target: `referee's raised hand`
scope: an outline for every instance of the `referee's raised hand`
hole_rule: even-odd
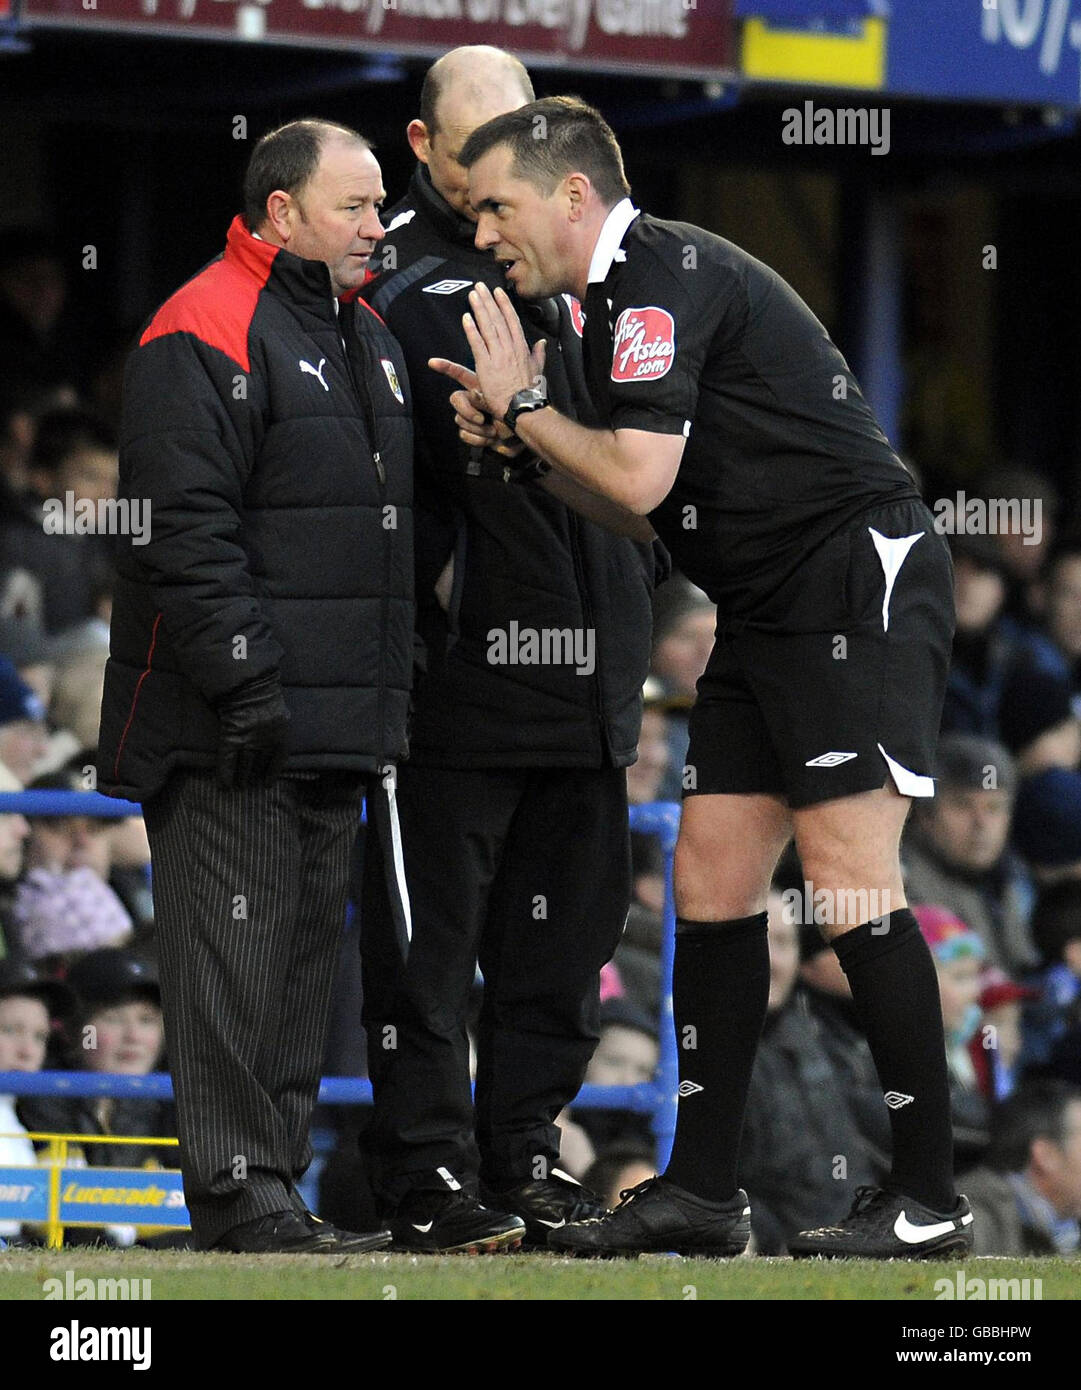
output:
[[[452,393],[449,399],[461,441],[470,447],[487,448],[507,457],[515,457],[525,446],[490,408],[488,397],[481,388],[477,372],[444,358],[430,358],[429,367],[457,381],[462,389]],[[529,354],[529,363],[532,374],[529,384],[535,384],[543,376],[546,346],[540,339]]]
[[[540,341],[530,350],[517,315],[509,298],[503,290],[497,288],[494,296],[487,286],[478,283],[470,293],[471,312],[462,316],[463,327],[474,356],[475,372],[442,358],[429,358],[429,366],[449,376],[468,389],[479,388],[482,402],[474,397],[472,401],[495,420],[501,420],[516,392],[536,385],[544,370],[544,342]]]

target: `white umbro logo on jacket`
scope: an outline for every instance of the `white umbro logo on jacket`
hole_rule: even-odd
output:
[[[306,360],[300,359],[299,364],[302,374],[307,373],[315,376],[323,387],[325,391],[329,391],[329,387],[322,375],[322,371],[327,359],[325,357],[320,359],[318,368],[314,367]]]
[[[472,285],[472,280],[452,279],[444,279],[424,287],[422,292],[431,294],[450,295]]]

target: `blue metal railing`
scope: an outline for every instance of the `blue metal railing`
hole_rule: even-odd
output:
[[[583,1086],[574,1104],[582,1108],[627,1110],[650,1116],[656,1138],[658,1163],[662,1171],[669,1155],[674,1132],[678,1081],[678,1061],[672,1014],[671,984],[675,934],[675,914],[672,881],[672,865],[680,812],[676,803],[653,803],[629,808],[632,831],[658,836],[664,860],[666,886],[662,932],[659,1061],[653,1082],[630,1086]],[[173,1097],[172,1081],[167,1073],[132,1076],[107,1073],[43,1071],[38,1073],[0,1072],[0,1094],[117,1097],[169,1100]],[[105,816],[112,818],[142,814],[141,806],[90,792],[46,790],[0,794],[0,814]],[[371,1083],[363,1078],[325,1077],[320,1084],[319,1103],[335,1105],[360,1105],[372,1103]]]

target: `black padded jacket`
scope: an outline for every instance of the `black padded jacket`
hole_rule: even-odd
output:
[[[668,552],[619,537],[580,517],[537,484],[506,483],[498,456],[469,451],[459,442],[448,400],[454,384],[426,366],[433,354],[472,365],[461,321],[472,282],[508,288],[499,264],[472,244],[475,228],[436,192],[424,165],[419,165],[404,199],[387,215],[379,272],[362,291],[403,345],[416,403],[417,447],[416,501],[418,629],[427,666],[415,692],[410,744],[413,763],[445,767],[622,767],[636,760],[643,682],[649,669],[652,587],[668,573]],[[582,370],[579,304],[564,296],[535,305],[518,304],[529,341],[547,339],[546,374],[552,404],[586,425],[596,424]],[[452,552],[456,563],[447,613],[435,599],[434,583]]]
[[[327,268],[252,236],[238,217],[230,228],[225,252],[173,295],[154,315],[126,366],[118,497],[149,509],[149,539],[121,534],[98,754],[98,787],[108,793],[145,801],[177,766],[213,766],[218,744],[217,704],[257,678],[277,674],[290,715],[286,771],[376,771],[402,755],[413,660],[412,419],[405,364],[391,332],[366,304],[334,301]]]

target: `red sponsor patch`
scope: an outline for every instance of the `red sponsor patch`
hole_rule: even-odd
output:
[[[669,312],[656,306],[629,308],[620,313],[614,329],[614,345],[611,380],[621,382],[657,380],[668,372],[674,360],[675,352],[675,331],[674,320]]]
[[[568,306],[572,325],[578,337],[582,339],[584,330],[584,317],[580,301],[573,295],[565,294],[564,298]]]

